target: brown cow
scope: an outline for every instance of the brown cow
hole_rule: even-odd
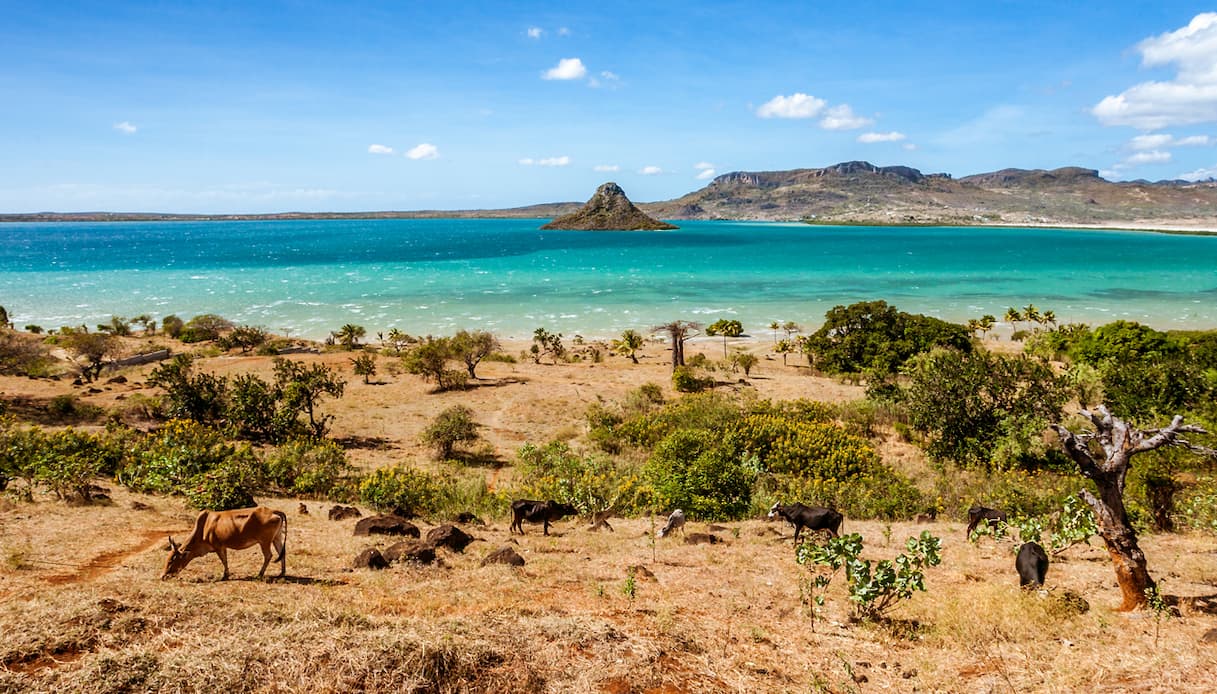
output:
[[[223,566],[223,574],[220,580],[226,580],[229,575],[227,549],[244,549],[259,544],[265,557],[257,578],[262,578],[271,560],[271,546],[278,550],[281,567],[280,578],[286,574],[286,537],[287,521],[285,513],[262,506],[257,507],[223,511],[204,511],[199,514],[193,532],[185,544],[179,547],[170,535],[171,554],[167,560],[162,579],[167,579],[177,574],[192,560],[214,552],[218,555]]]

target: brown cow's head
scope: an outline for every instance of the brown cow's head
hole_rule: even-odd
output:
[[[163,574],[161,578],[165,580],[174,576],[184,568],[189,562],[191,558],[189,554],[185,551],[169,536],[170,553],[167,559]]]

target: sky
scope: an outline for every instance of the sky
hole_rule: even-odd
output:
[[[496,208],[587,199],[603,181],[614,180],[636,201],[666,200],[699,188],[725,172],[819,167],[856,159],[960,176],[1006,168],[1088,167],[1113,180],[1217,177],[1217,7],[1188,2],[954,0],[890,2],[680,2],[223,2],[35,2],[0,0],[0,212],[87,211],[234,213]]]

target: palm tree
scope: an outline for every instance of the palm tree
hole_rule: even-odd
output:
[[[613,351],[623,356],[628,356],[635,365],[639,363],[635,352],[643,347],[644,341],[642,335],[633,329],[628,329],[624,331],[619,339],[614,339],[611,344]]]
[[[727,339],[730,337],[740,337],[743,333],[743,327],[740,321],[732,319],[720,319],[709,326],[705,329],[706,334],[712,336],[719,335],[723,336],[723,344],[724,358],[727,358]]]
[[[1045,310],[1042,315],[1042,320],[1044,324],[1049,325],[1055,327],[1057,322],[1056,317],[1054,311],[1050,310]]]
[[[1017,332],[1017,323],[1024,320],[1024,315],[1017,309],[1013,307],[1009,307],[1005,313],[1003,319],[1006,322],[1010,323],[1013,331]]]
[[[777,343],[777,333],[780,328],[780,323],[776,320],[769,323],[769,328],[773,331],[773,335],[774,345],[778,344]]]
[[[351,324],[346,324],[333,335],[345,349],[349,351],[354,350],[359,347],[359,340],[366,336],[366,331],[364,327]]]
[[[1023,310],[1023,318],[1030,323],[1035,322],[1033,323],[1040,324],[1043,320],[1042,315],[1038,308],[1033,304],[1029,303]]]

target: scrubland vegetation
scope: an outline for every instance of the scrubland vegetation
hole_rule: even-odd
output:
[[[114,319],[102,326],[0,332],[0,689],[52,690],[758,691],[1092,689],[1205,690],[1217,673],[1217,646],[1200,640],[1217,622],[1217,461],[1207,455],[1217,417],[1217,332],[1162,332],[1132,323],[1057,325],[1050,312],[1010,310],[1018,341],[992,338],[992,316],[961,326],[866,301],[831,310],[815,332],[786,321],[749,340],[738,321],[643,326],[605,344],[538,330],[528,344],[504,345],[483,330],[419,338],[393,328],[371,340],[363,326],[342,325],[324,345],[292,340],[215,316]],[[1085,433],[1095,422],[1075,412],[1103,405],[1137,431],[1157,431],[1182,415],[1188,437],[1140,453],[1121,480],[1123,504],[1156,580],[1138,610],[1125,613],[1092,509],[1079,496],[1103,491],[1063,449],[1051,425]],[[288,581],[213,583],[219,562],[199,559],[176,582],[158,582],[164,535],[187,533],[194,509],[240,508],[258,502],[289,512]],[[350,570],[352,558],[377,539],[351,537],[351,524],[323,517],[334,503],[411,516],[425,526],[456,520],[482,542],[431,565]],[[761,520],[777,501],[833,506],[846,516],[843,538],[792,545],[789,527]],[[572,503],[586,517],[508,542],[509,503],[519,497]],[[1017,544],[1033,539],[1053,553],[1046,594],[1020,593],[1012,566]],[[716,545],[654,538],[656,520],[677,507]],[[965,540],[966,511],[975,503],[1007,511],[1011,522]],[[506,544],[526,558],[525,567],[479,566],[481,557]],[[238,578],[252,575],[256,551],[233,554]],[[143,365],[122,359],[162,349],[170,356]],[[613,530],[587,531],[586,519],[608,516]]]

